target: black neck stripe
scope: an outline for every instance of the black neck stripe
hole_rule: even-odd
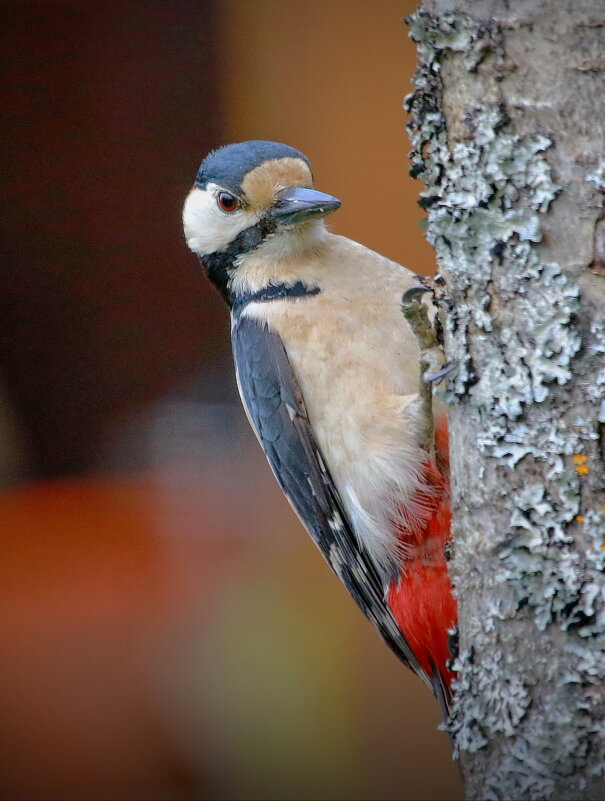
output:
[[[310,286],[301,281],[298,281],[292,284],[280,283],[271,283],[261,289],[254,292],[245,293],[234,298],[233,301],[233,313],[235,317],[239,317],[247,305],[254,302],[270,302],[275,300],[307,297],[316,295],[320,293],[320,287],[316,286]]]
[[[256,249],[267,237],[275,232],[277,225],[275,221],[269,218],[263,218],[256,224],[241,231],[225,249],[208,254],[199,257],[208,278],[216,287],[225,301],[231,306],[232,300],[229,289],[230,270],[234,269],[236,260],[244,254]]]

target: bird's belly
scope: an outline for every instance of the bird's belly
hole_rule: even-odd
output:
[[[299,382],[313,429],[325,454],[334,466],[365,462],[371,454],[385,456],[405,434],[402,407],[416,397],[418,382],[418,356],[415,342],[410,343],[412,353],[407,352],[386,325],[365,326],[350,314],[336,314],[332,308],[332,316],[320,328],[299,320],[297,326],[287,326],[282,336],[290,362]]]

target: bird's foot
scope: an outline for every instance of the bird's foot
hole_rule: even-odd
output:
[[[435,325],[436,317],[434,313],[429,318],[429,306],[422,302],[425,293],[430,292],[434,295],[434,288],[428,284],[429,280],[434,283],[433,279],[429,279],[418,277],[421,283],[410,288],[404,292],[401,302],[401,309],[417,340],[420,350],[421,381],[432,383],[438,382],[452,371],[456,365],[447,363],[440,342],[437,329]],[[432,311],[435,312],[435,307],[433,303]]]

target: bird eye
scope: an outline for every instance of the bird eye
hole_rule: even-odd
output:
[[[223,212],[230,213],[234,212],[237,208],[238,204],[237,198],[229,193],[222,191],[217,194],[217,205]]]

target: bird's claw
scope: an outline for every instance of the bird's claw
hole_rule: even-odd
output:
[[[425,381],[430,383],[434,383],[438,382],[446,376],[453,372],[458,366],[458,361],[448,362],[439,370],[435,372],[426,372],[423,377]]]
[[[402,306],[406,306],[416,300],[420,300],[423,294],[432,290],[430,288],[422,285],[415,285],[410,288],[404,292],[402,296],[401,301]]]

